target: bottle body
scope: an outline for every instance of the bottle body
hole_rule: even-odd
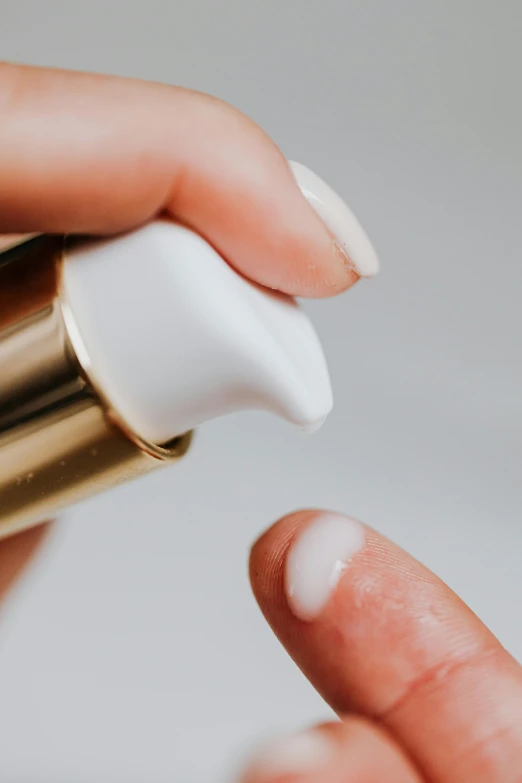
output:
[[[110,407],[89,377],[85,361],[77,356],[71,338],[74,322],[60,286],[63,260],[63,239],[54,237],[39,237],[0,255],[0,539],[51,517],[64,508],[82,499],[178,459],[187,451],[190,441],[190,433],[176,438],[168,444],[147,443],[130,431]]]

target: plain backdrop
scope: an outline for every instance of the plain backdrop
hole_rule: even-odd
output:
[[[239,756],[262,737],[327,717],[329,711],[271,636],[249,592],[245,566],[250,542],[279,515],[300,506],[326,506],[355,514],[402,544],[446,579],[482,617],[515,655],[522,656],[521,577],[522,527],[521,205],[522,201],[521,5],[517,0],[184,0],[89,0],[0,0],[0,57],[27,63],[107,72],[180,84],[218,95],[248,113],[272,135],[287,156],[310,165],[344,196],[370,233],[381,256],[382,275],[334,301],[308,303],[330,362],[336,402],[334,412],[321,432],[309,438],[264,415],[244,415],[203,426],[185,463],[98,498],[67,514],[44,553],[5,608],[0,631],[0,780],[9,783],[199,783],[231,781]]]

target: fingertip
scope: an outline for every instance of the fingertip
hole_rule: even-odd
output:
[[[321,615],[355,556],[364,549],[366,538],[364,527],[355,519],[337,514],[325,512],[317,515],[295,535],[285,559],[284,570],[284,583],[286,599],[293,614],[302,621],[311,622]]]
[[[288,514],[278,520],[261,533],[251,546],[249,558],[249,575],[254,594],[259,601],[268,596],[282,580],[282,569],[285,556],[296,530],[314,516],[315,511],[305,510],[298,510]]]
[[[359,277],[373,277],[378,273],[380,266],[376,251],[367,234],[359,221],[343,199],[323,180],[303,164],[291,160],[289,165],[302,194],[332,235],[344,259],[347,270],[352,270]]]

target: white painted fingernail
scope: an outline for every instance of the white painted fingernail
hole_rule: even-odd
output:
[[[335,751],[332,741],[327,735],[316,730],[309,730],[283,737],[271,742],[256,752],[248,767],[248,778],[252,777],[269,780],[287,775],[293,775],[320,770],[329,764]]]
[[[295,178],[303,194],[333,235],[343,252],[352,264],[358,275],[362,277],[373,277],[379,270],[379,263],[377,255],[367,235],[357,219],[339,195],[318,176],[302,164],[290,160],[289,163]]]
[[[301,532],[292,543],[286,559],[285,568],[285,586],[288,602],[292,611],[299,619],[310,621],[317,617],[327,603],[339,580],[354,556],[363,549],[365,542],[364,527],[357,521],[340,515],[330,514],[318,517]]]

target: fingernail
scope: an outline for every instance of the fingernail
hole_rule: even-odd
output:
[[[247,770],[248,777],[264,780],[303,773],[313,772],[322,769],[330,763],[335,751],[332,741],[327,735],[315,730],[308,730],[277,739],[266,745],[257,752],[250,763]]]
[[[292,543],[285,562],[285,586],[288,603],[293,613],[301,620],[310,621],[316,618],[322,611],[353,557],[365,547],[365,534],[363,526],[357,521],[340,515],[330,514],[318,517],[299,534]]]
[[[377,255],[367,235],[357,219],[339,195],[326,184],[323,180],[304,165],[290,160],[290,166],[296,180],[303,194],[333,235],[341,250],[357,274],[362,277],[373,277],[379,270],[379,263]]]

